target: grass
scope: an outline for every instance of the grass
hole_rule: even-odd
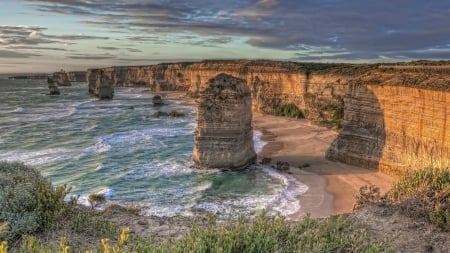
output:
[[[437,168],[426,168],[411,172],[400,177],[398,181],[394,183],[390,191],[383,196],[380,196],[379,189],[374,186],[365,186],[360,189],[360,192],[356,199],[355,209],[372,204],[376,204],[391,205],[398,208],[403,214],[416,219],[425,219],[445,231],[450,231],[450,170]]]
[[[387,197],[390,202],[403,204],[406,203],[410,203],[410,207],[404,209],[410,210],[409,214],[416,215],[424,214],[429,217],[430,221],[436,225],[447,231],[450,231],[450,170],[446,169],[432,168],[425,168],[427,169],[418,170],[403,176],[393,186]]]
[[[194,224],[190,230],[184,237],[177,239],[168,239],[156,244],[153,240],[143,240],[131,235],[129,229],[124,229],[116,240],[102,239],[97,246],[83,252],[124,252],[194,252],[198,253],[207,252],[310,252],[392,252],[386,245],[386,241],[376,242],[370,242],[365,227],[345,216],[337,216],[328,218],[321,221],[307,217],[301,222],[294,224],[289,224],[281,217],[268,217],[264,212],[254,219],[250,219],[242,217],[237,220],[218,223],[214,217],[210,218],[207,227]],[[63,238],[58,242],[50,242],[45,246],[33,237],[27,237],[20,246],[21,252],[72,252],[70,246],[70,238]]]

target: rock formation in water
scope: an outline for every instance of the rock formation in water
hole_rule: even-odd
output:
[[[220,74],[215,77],[210,79],[199,93],[199,103],[197,113],[197,129],[195,133],[193,157],[196,166],[203,168],[240,169],[244,168],[256,160],[256,155],[253,144],[253,132],[251,124],[252,119],[251,102],[251,94],[249,89],[244,80],[225,74]]]
[[[450,167],[450,130],[449,99],[450,87],[450,61],[432,62],[425,61],[397,64],[329,64],[239,60],[237,61],[204,61],[196,63],[179,63],[148,66],[104,68],[104,75],[113,80],[113,86],[124,86],[145,85],[155,91],[162,90],[170,90],[187,91],[190,96],[199,97],[209,79],[220,73],[224,73],[246,80],[251,93],[253,112],[273,114],[280,106],[292,104],[301,109],[307,119],[327,124],[342,126],[342,130],[326,156],[331,159],[370,168],[378,168],[384,171],[394,173],[407,171],[411,168],[420,168],[426,166]],[[87,77],[96,73],[93,69]]]
[[[68,74],[62,69],[58,72],[53,73],[53,78],[56,82],[58,86],[71,86],[71,82],[69,81]]]
[[[164,105],[164,103],[161,96],[160,95],[156,95],[154,96],[153,96],[152,100],[153,106],[160,106]]]
[[[86,71],[69,71],[71,72],[67,72],[68,80],[71,82],[85,82],[86,80]]]
[[[107,77],[109,76],[105,76],[103,70],[88,70],[88,81],[87,79],[88,85],[89,93],[101,99],[112,99],[114,94],[114,88],[112,84],[112,80]]]
[[[60,95],[60,90],[59,92],[58,86],[57,86],[52,78],[48,77],[47,80],[49,92],[49,95]]]

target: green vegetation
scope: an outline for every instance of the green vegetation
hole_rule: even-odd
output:
[[[430,221],[445,230],[450,231],[450,171],[447,169],[427,168],[422,170],[418,170],[407,174],[400,178],[393,186],[387,197],[390,202],[397,203],[404,205],[408,205],[407,214],[416,216],[417,215],[424,215],[429,217]]]
[[[360,192],[356,199],[355,209],[372,204],[390,205],[394,208],[398,208],[402,213],[410,217],[419,219],[423,218],[436,225],[446,231],[450,231],[450,171],[447,169],[431,168],[424,168],[426,169],[417,170],[404,175],[395,183],[390,191],[382,197],[377,186],[365,186],[360,189]]]
[[[290,104],[286,104],[280,105],[279,106],[275,108],[274,115],[279,116],[284,116],[294,118],[304,118],[305,116],[304,114],[295,104],[291,103]]]
[[[34,169],[21,163],[0,162],[0,239],[0,253],[15,252],[112,252],[280,252],[392,252],[388,245],[388,238],[378,241],[372,241],[364,225],[356,221],[350,216],[341,215],[319,220],[306,217],[300,222],[288,222],[282,217],[268,217],[265,212],[255,218],[241,217],[237,219],[221,222],[211,215],[207,224],[194,222],[190,230],[182,237],[144,239],[132,233],[126,227],[117,238],[112,238],[119,233],[118,226],[105,219],[104,211],[98,211],[77,205],[75,198],[68,202],[63,200],[68,191],[66,187],[54,187]],[[400,178],[386,195],[381,195],[377,186],[366,186],[361,188],[356,200],[355,209],[372,204],[384,205],[414,218],[424,218],[445,230],[450,230],[450,170],[428,168],[412,172]],[[100,195],[99,199],[92,197],[92,203],[104,200]],[[61,231],[56,234],[46,233],[49,229]]]
[[[391,252],[386,245],[386,241],[378,242],[370,242],[365,229],[361,224],[356,223],[346,216],[338,216],[319,221],[306,217],[303,221],[296,224],[288,224],[282,217],[270,218],[263,213],[255,219],[251,220],[242,217],[235,221],[229,221],[219,225],[215,218],[211,217],[206,227],[193,225],[188,234],[179,239],[170,239],[157,243],[150,239],[145,241],[130,235],[129,229],[124,229],[121,234],[116,240],[102,239],[94,251],[85,252],[119,252],[125,253],[130,252]],[[65,237],[59,242],[54,242],[44,245],[32,237],[27,237],[23,242],[20,248],[21,252],[72,252],[68,241]]]
[[[88,202],[90,203],[92,210],[101,204],[102,204],[106,202],[106,198],[105,194],[101,193],[93,193],[88,196]]]
[[[18,162],[9,163],[7,162],[0,162],[0,223],[3,223],[3,232],[0,236],[0,239],[11,239],[22,234],[37,232],[52,227],[54,223],[61,215],[65,208],[64,198],[69,190],[64,186],[54,188],[51,183],[41,176],[39,172],[35,169]]]

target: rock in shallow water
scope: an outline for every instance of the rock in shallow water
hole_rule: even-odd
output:
[[[49,91],[49,95],[60,95],[60,92],[57,86],[52,78],[48,77],[47,80]]]
[[[231,169],[235,170],[244,168],[256,160],[256,155],[253,144],[253,130],[251,124],[252,119],[251,102],[251,96],[250,91],[244,80],[225,74],[220,74],[209,80],[202,91],[200,91],[199,106],[197,112],[197,130],[194,137],[195,142],[194,145],[193,158],[197,167],[204,168],[210,168]]]

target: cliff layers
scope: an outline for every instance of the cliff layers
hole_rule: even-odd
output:
[[[400,64],[323,64],[241,60],[234,61],[204,61],[196,63],[181,63],[131,67],[113,67],[101,69],[105,77],[115,86],[134,86],[139,85],[149,87],[154,91],[169,90],[185,91],[193,97],[199,97],[208,84],[208,80],[221,73],[228,74],[245,81],[250,91],[253,111],[270,114],[274,114],[278,108],[288,105],[293,105],[301,110],[307,119],[333,126],[342,127],[342,131],[327,153],[327,158],[369,168],[378,168],[393,174],[403,173],[411,169],[432,166],[449,167],[449,161],[449,120],[450,62],[419,62]],[[95,73],[100,70],[89,70],[87,74],[89,87],[95,87]]]
[[[343,108],[343,96],[346,91],[346,82],[371,69],[376,68],[376,65],[334,64],[316,64],[268,61],[262,60],[257,61],[247,60],[237,60],[233,61],[204,61],[196,63],[185,63],[163,64],[148,66],[118,67],[110,67],[101,69],[106,77],[111,80],[114,86],[145,86],[154,91],[176,90],[185,91],[191,96],[198,97],[200,91],[209,79],[221,73],[225,73],[246,81],[251,93],[253,111],[264,113],[273,114],[278,107],[289,104],[293,104],[304,112],[306,118],[320,122],[336,122],[342,114]],[[87,74],[89,86],[94,85],[90,82],[95,81],[95,77],[91,77],[100,69],[90,69]]]
[[[443,66],[433,67],[403,65],[387,68],[382,66],[378,69],[368,72],[349,83],[346,95],[344,99],[344,116],[343,129],[327,153],[328,158],[360,166],[379,169],[390,174],[401,174],[419,168],[430,167],[439,167],[446,168],[450,167],[450,65],[446,70]]]
[[[225,74],[220,74],[215,77],[210,79],[199,93],[199,103],[197,113],[197,129],[195,133],[194,142],[193,158],[197,167],[204,168],[241,169],[252,163],[256,160],[256,153],[254,152],[253,139],[251,101],[250,91],[244,80]]]
[[[87,80],[89,93],[101,99],[111,99],[113,98],[114,92],[113,81],[106,75],[105,74],[103,70],[99,69],[100,70],[88,70],[87,75]]]

